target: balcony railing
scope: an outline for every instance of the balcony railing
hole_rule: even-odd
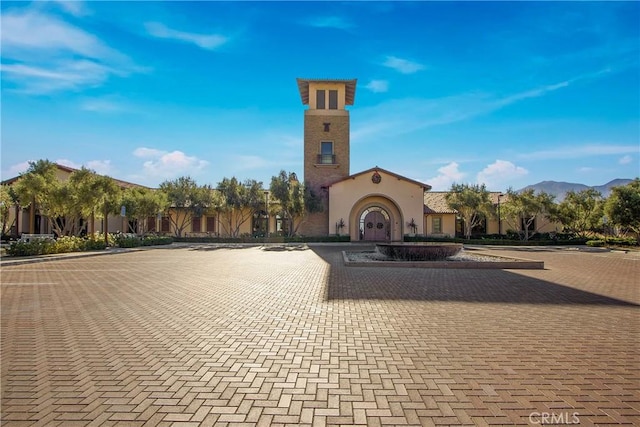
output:
[[[317,164],[336,164],[336,156],[333,154],[318,154],[317,159]]]

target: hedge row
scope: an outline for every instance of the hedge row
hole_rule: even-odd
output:
[[[41,255],[62,253],[88,251],[97,250],[103,250],[107,247],[103,240],[94,240],[78,237],[71,237],[66,236],[56,239],[42,239],[29,242],[19,242],[21,241],[12,242],[7,249],[7,255],[12,256],[24,256]]]
[[[91,239],[80,237],[64,236],[57,239],[44,239],[34,240],[30,242],[21,242],[19,241],[11,242],[6,251],[8,256],[29,256],[76,252],[104,250],[107,246],[103,239]],[[128,235],[109,235],[109,245],[124,248],[169,244],[173,242],[172,237],[158,236],[147,236],[142,238]]]
[[[593,247],[618,246],[622,246],[626,247],[637,246],[638,244],[637,240],[632,238],[611,238],[590,240],[586,242],[587,245]]]

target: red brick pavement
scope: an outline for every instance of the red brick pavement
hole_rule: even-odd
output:
[[[523,251],[496,248],[495,253],[545,260],[546,270],[473,270],[343,267],[339,247],[315,246],[308,250],[265,251],[258,248],[216,249],[204,247],[160,249],[122,254],[1,267],[1,418],[3,426],[42,426],[371,425],[500,425],[579,422],[583,425],[640,424],[639,255],[551,250]]]

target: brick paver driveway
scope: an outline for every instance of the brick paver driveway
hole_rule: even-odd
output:
[[[343,267],[339,247],[317,246],[304,250],[220,249],[192,247],[158,249],[1,268],[2,426],[41,425],[296,425],[386,425],[583,424],[640,424],[639,278],[639,254],[598,253],[545,249],[531,252],[496,248],[496,252],[546,261],[546,270],[457,270],[394,268]]]

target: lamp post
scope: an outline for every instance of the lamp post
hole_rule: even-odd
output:
[[[269,200],[269,191],[264,191],[265,197],[265,205],[266,225],[266,236],[268,239],[269,235],[269,212],[268,208]]]
[[[501,227],[501,222],[500,203],[500,199],[505,195],[501,193],[498,195],[497,201],[498,201],[497,205],[498,215],[498,222],[499,228],[498,233],[501,238],[502,234]]]

